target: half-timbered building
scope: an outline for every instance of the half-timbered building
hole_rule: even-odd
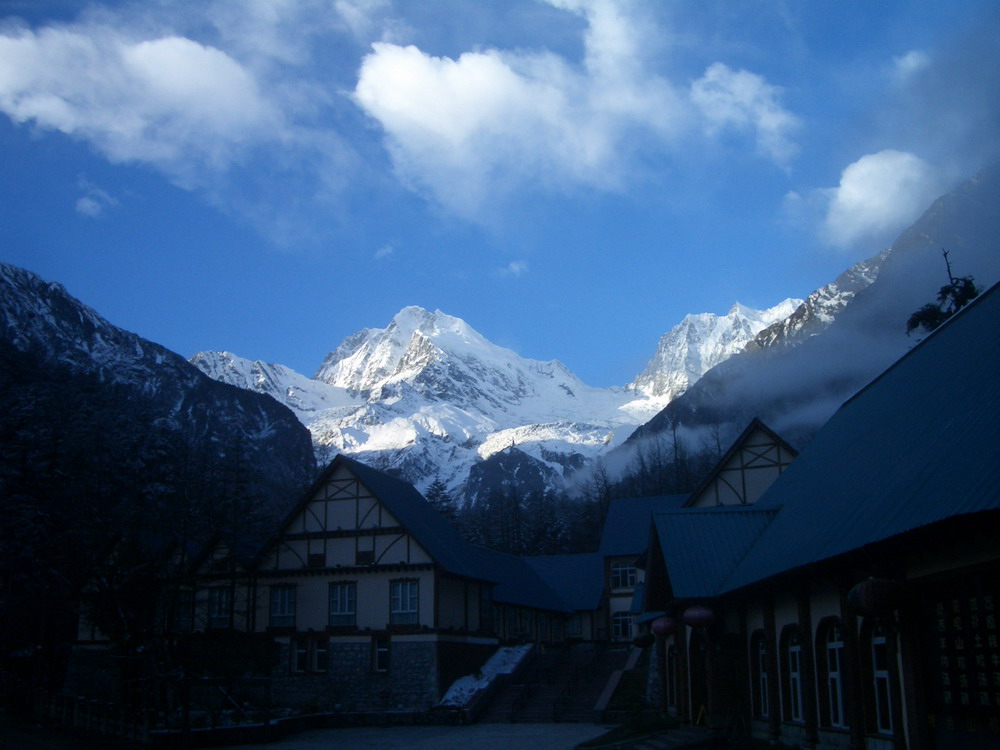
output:
[[[525,636],[551,635],[548,619],[558,619],[564,609],[557,596],[548,602],[536,593],[541,581],[524,580],[522,589],[498,604],[494,589],[507,574],[490,553],[470,545],[411,485],[340,455],[326,469],[263,550],[254,566],[256,601],[253,628],[273,635],[281,649],[273,677],[275,699],[288,704],[318,703],[323,709],[386,710],[423,710],[434,704],[453,680],[480,667],[496,647],[507,623],[506,608],[518,610],[514,629]],[[523,564],[515,557],[506,566]]]

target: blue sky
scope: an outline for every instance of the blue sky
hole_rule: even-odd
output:
[[[660,337],[688,312],[724,312],[736,301],[759,308],[808,293],[891,242],[935,197],[1000,156],[1000,7],[994,2],[747,1],[605,2],[594,0],[507,1],[263,0],[80,3],[67,0],[0,0],[0,258],[59,282],[112,322],[187,356],[209,348],[287,365],[309,376],[344,337],[364,327],[383,327],[407,304],[458,315],[490,339],[532,359],[559,359],[591,386],[624,385],[642,369]]]

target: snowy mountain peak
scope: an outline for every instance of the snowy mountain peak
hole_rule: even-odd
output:
[[[801,304],[789,312],[770,321],[746,347],[750,351],[778,347],[794,347],[806,339],[816,335],[829,326],[852,300],[858,292],[870,286],[877,278],[891,251],[887,249],[852,266],[839,275],[834,281],[815,291]]]
[[[407,306],[394,316],[387,330],[397,329],[401,339],[412,339],[413,335],[419,334],[432,338],[453,337],[457,340],[468,344],[483,345],[488,344],[487,340],[483,337],[463,320],[436,310],[432,313],[419,306]]]
[[[648,397],[660,399],[667,402],[683,392],[711,368],[743,349],[761,331],[778,321],[785,319],[801,304],[801,300],[789,298],[768,309],[757,310],[736,302],[724,317],[711,313],[689,314],[675,327],[661,338],[656,353],[645,369],[629,387]]]
[[[564,368],[554,368],[552,364],[523,359],[514,352],[491,343],[461,319],[436,311],[432,313],[414,305],[400,311],[385,329],[365,329],[349,337],[325,359],[314,378],[328,384],[360,393],[397,393],[404,384],[436,400],[459,399],[454,402],[465,407],[484,398],[496,403],[496,398],[513,404],[531,393],[529,372],[538,373],[562,369],[561,377],[577,380]],[[479,386],[489,383],[488,393]]]

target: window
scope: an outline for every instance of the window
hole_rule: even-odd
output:
[[[839,620],[833,618],[820,623],[818,630],[817,651],[817,659],[819,672],[820,710],[820,721],[823,726],[838,728],[846,728],[844,712],[843,691],[843,670],[845,647],[843,629]]]
[[[296,587],[292,585],[275,585],[270,587],[270,626],[275,627],[294,627],[296,612]]]
[[[802,652],[801,637],[797,627],[789,627],[782,635],[782,683],[784,718],[789,721],[800,722],[804,720],[802,697]]]
[[[797,632],[790,635],[788,646],[788,663],[790,710],[790,718],[794,721],[803,721],[802,700],[802,676],[801,665],[802,653],[800,637]]]
[[[329,640],[323,636],[315,638],[312,642],[311,661],[310,665],[313,672],[328,672],[329,660]]]
[[[357,565],[371,565],[376,562],[375,553],[375,546],[374,535],[367,537],[361,537],[357,538],[356,542],[355,561]]]
[[[390,623],[394,625],[415,625],[419,622],[418,603],[418,581],[414,580],[394,581],[390,584],[391,599],[390,612]]]
[[[356,585],[353,581],[344,583],[331,583],[329,587],[329,626],[354,626],[356,622]]]
[[[293,638],[291,644],[291,670],[295,673],[319,673],[328,671],[329,661],[329,640],[323,635],[301,635]]]
[[[754,715],[767,718],[769,716],[768,693],[768,652],[766,640],[763,631],[757,631],[752,635],[750,652],[753,708]]]
[[[874,691],[875,729],[880,733],[891,734],[893,730],[891,711],[891,698],[889,653],[886,632],[883,624],[878,624],[871,631],[870,642],[871,671]]]
[[[373,636],[372,645],[372,669],[376,672],[387,672],[389,669],[390,641],[388,636],[382,635]]]
[[[612,637],[617,640],[627,639],[632,637],[634,617],[630,612],[617,612],[612,615]]]
[[[303,673],[307,671],[308,663],[308,652],[309,640],[307,636],[298,636],[293,639],[292,644],[292,672]]]
[[[636,583],[636,568],[634,564],[628,563],[613,563],[611,567],[611,588],[615,589],[628,588],[633,588]]]
[[[230,628],[232,624],[232,590],[228,585],[208,588],[208,628]]]

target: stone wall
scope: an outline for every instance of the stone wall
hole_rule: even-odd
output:
[[[304,712],[343,712],[425,711],[439,700],[437,645],[434,641],[407,641],[394,638],[390,640],[388,669],[383,672],[373,670],[373,646],[370,640],[331,640],[329,651],[329,668],[327,672],[313,673],[293,673],[289,668],[291,657],[288,643],[282,643],[279,665],[272,674],[272,702],[277,707],[285,707]]]

